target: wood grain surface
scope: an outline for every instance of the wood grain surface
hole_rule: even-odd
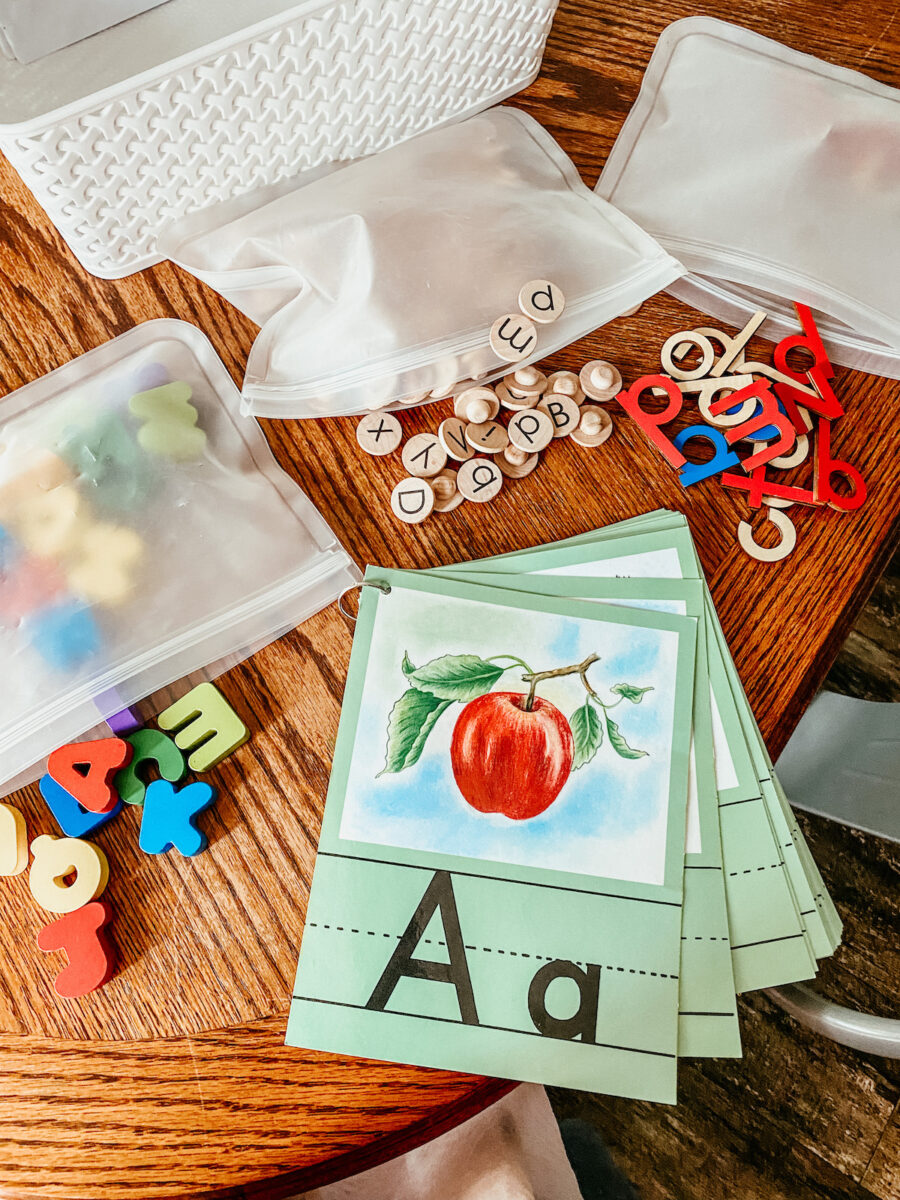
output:
[[[212,849],[196,860],[145,858],[137,849],[137,813],[130,809],[96,838],[109,855],[122,969],[106,989],[81,1001],[61,1001],[52,993],[53,965],[33,945],[42,918],[22,879],[0,881],[0,1074],[0,1196],[62,1200],[119,1200],[137,1189],[143,1200],[180,1196],[276,1196],[350,1173],[428,1138],[480,1109],[510,1085],[491,1080],[288,1049],[282,1043],[353,630],[334,606],[225,676],[221,687],[252,729],[253,738],[212,776],[223,798],[207,823]],[[406,567],[432,566],[565,537],[660,506],[686,510],[737,663],[770,749],[776,755],[820,682],[894,544],[900,511],[900,384],[839,369],[836,387],[848,411],[835,430],[833,453],[854,463],[869,481],[869,502],[858,514],[796,509],[798,550],[781,565],[756,564],[736,544],[736,523],[748,513],[739,495],[709,481],[685,492],[637,428],[620,417],[614,437],[597,451],[554,442],[539,469],[486,506],[467,505],[418,527],[400,526],[390,515],[389,494],[402,473],[399,457],[368,459],[355,444],[355,419],[263,424],[278,460],[314,501],[357,562]],[[890,0],[690,5],[562,0],[540,78],[515,101],[550,128],[592,186],[638,89],[656,38],[669,21],[698,11],[722,16],[890,84],[900,85],[900,21]],[[194,323],[207,332],[238,384],[256,330],[226,302],[169,263],[114,284],[96,280],[80,269],[15,171],[0,162],[0,387],[10,391],[145,320],[172,316]],[[758,1115],[790,1103],[787,1046],[797,1047],[796,1028],[761,997],[745,1005],[745,1063],[689,1067],[678,1110],[602,1101],[636,1158],[650,1133],[669,1130],[671,1159],[681,1138],[709,1137],[713,1114],[729,1111],[735,1141]],[[882,1181],[870,1194],[886,1197],[897,1176],[896,1080],[847,1052],[841,1099],[822,1098],[847,1119],[855,1162],[866,1153]],[[547,361],[553,367],[578,367],[590,357],[611,358],[628,380],[655,368],[659,346],[674,331],[706,322],[680,303],[661,296]],[[871,889],[885,885],[877,869],[853,875],[853,834],[821,866],[849,924],[846,943],[828,972],[854,976],[855,937],[864,937]],[[18,794],[32,837],[54,828],[34,788]],[[405,434],[432,429],[451,409],[446,402],[401,415]],[[896,957],[886,940],[873,1002],[896,986]],[[756,1196],[736,1173],[733,1187],[691,1195]],[[834,1052],[808,1041],[804,1070]],[[820,1126],[810,1113],[809,1143]]]

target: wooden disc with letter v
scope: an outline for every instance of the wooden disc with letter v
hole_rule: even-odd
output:
[[[450,417],[441,422],[437,432],[438,439],[449,457],[458,462],[463,462],[473,457],[474,451],[466,439],[466,422],[456,417]]]
[[[363,450],[374,456],[382,456],[393,452],[402,442],[402,428],[398,419],[390,413],[369,413],[361,419],[356,430],[357,441]]]
[[[414,436],[407,441],[402,450],[402,460],[404,468],[413,476],[424,478],[436,475],[446,466],[447,452],[436,435],[432,433],[421,433]]]
[[[562,290],[548,280],[532,280],[522,287],[518,296],[518,303],[522,312],[532,320],[541,324],[548,324],[557,320],[564,310],[566,301]]]
[[[466,499],[477,503],[489,501],[496,497],[503,485],[503,476],[494,461],[482,458],[475,458],[461,465],[457,474],[457,486],[459,491]]]
[[[550,394],[544,396],[539,402],[534,411],[544,412],[549,416],[554,426],[554,439],[569,436],[578,426],[581,414],[580,408],[571,397],[561,394]]]
[[[423,521],[432,513],[435,502],[435,494],[431,485],[426,479],[413,477],[401,480],[393,489],[391,497],[391,507],[393,512],[400,520],[410,524],[415,524]]]
[[[553,422],[548,414],[537,409],[529,409],[516,413],[510,420],[507,427],[508,438],[513,446],[528,453],[535,453],[545,448],[553,440],[555,429]]]

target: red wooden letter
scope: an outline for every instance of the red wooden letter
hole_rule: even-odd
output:
[[[679,469],[688,461],[660,431],[659,427],[674,419],[680,413],[683,403],[682,394],[673,380],[663,375],[648,375],[640,378],[627,389],[617,394],[616,399],[639,426],[648,438],[660,451],[672,467]],[[669,402],[660,414],[647,413],[640,405],[641,394],[651,388],[660,388],[666,392]]]
[[[779,436],[774,442],[757,450],[741,463],[748,472],[787,452],[796,443],[796,433],[792,421],[778,408],[778,401],[767,380],[759,380],[710,404],[710,415],[717,416],[732,407],[754,398],[759,402],[762,410],[741,424],[724,430],[729,446],[770,425],[778,430]]]
[[[787,355],[792,348],[801,348],[813,355],[814,363],[807,373],[809,381],[819,394],[820,400],[799,392],[782,383],[777,384],[776,392],[782,400],[786,394],[798,403],[829,420],[840,417],[844,411],[829,382],[835,375],[808,305],[794,304],[804,333],[783,339],[775,348],[773,356],[775,365],[779,371],[800,383],[805,383],[803,374],[792,369],[787,362]]]
[[[826,503],[833,508],[843,511],[854,511],[863,505],[867,495],[866,484],[858,470],[850,464],[831,458],[830,449],[831,425],[826,421],[819,422],[815,450],[814,483],[813,489],[817,503]],[[850,495],[841,495],[835,491],[831,484],[832,476],[842,477],[853,487]]]
[[[819,503],[815,498],[813,491],[792,486],[774,483],[766,480],[766,469],[764,465],[755,469],[747,476],[726,472],[720,476],[721,483],[727,487],[748,491],[748,502],[751,508],[760,508],[766,496],[814,506]]]

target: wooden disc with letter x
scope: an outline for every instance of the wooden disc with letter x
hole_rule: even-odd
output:
[[[364,416],[357,426],[356,434],[358,442],[362,449],[374,456],[382,456],[393,452],[402,442],[402,428],[398,419],[390,413],[372,413]]]

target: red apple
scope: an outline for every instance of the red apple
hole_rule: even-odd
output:
[[[570,725],[564,715],[549,701],[535,697],[531,711],[525,711],[526,695],[519,693],[495,692],[478,697],[463,708],[454,729],[451,744],[451,763],[456,782],[465,800],[478,811],[501,813],[514,820],[528,819],[542,813],[553,803],[569,776],[572,767],[574,746]]]

